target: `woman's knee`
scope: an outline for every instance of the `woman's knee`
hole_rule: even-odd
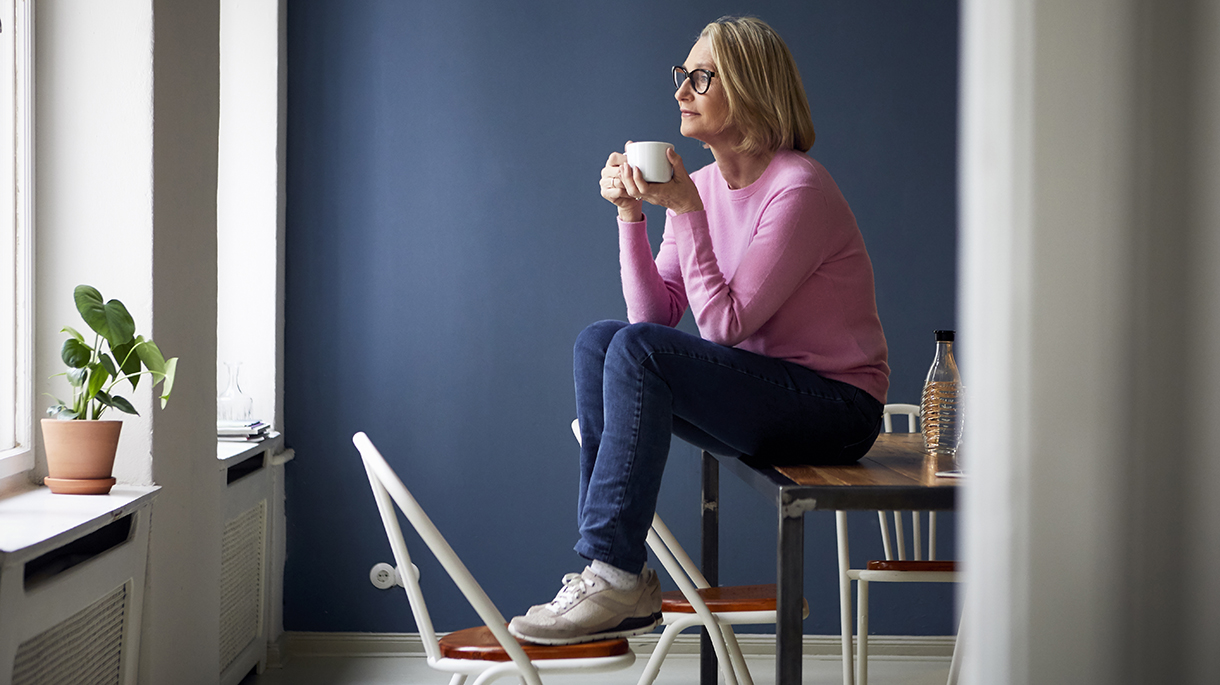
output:
[[[623,328],[628,326],[627,322],[611,320],[602,320],[594,323],[585,328],[577,337],[574,348],[576,356],[589,352],[594,352],[600,355],[604,355],[616,333]]]
[[[609,353],[620,353],[638,361],[643,361],[659,348],[669,349],[677,345],[680,338],[688,335],[668,326],[652,323],[635,323],[623,327],[615,333],[608,349]]]

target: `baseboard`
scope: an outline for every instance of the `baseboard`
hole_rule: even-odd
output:
[[[281,632],[276,638],[269,640],[266,658],[266,667],[273,668],[281,668],[288,661],[287,647],[288,639],[285,633]]]
[[[363,657],[423,657],[424,651],[421,636],[416,633],[285,632],[268,650],[268,666],[278,667],[294,656]],[[869,641],[869,656],[915,658],[951,658],[954,645],[954,636],[870,636]],[[803,648],[805,656],[838,657],[841,653],[841,641],[838,635],[804,635]],[[747,633],[736,636],[745,656],[775,656],[775,635]],[[679,636],[669,654],[698,654],[700,635],[692,630]],[[631,638],[632,649],[640,656],[650,655],[660,636],[658,632]]]

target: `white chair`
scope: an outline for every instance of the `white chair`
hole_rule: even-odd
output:
[[[742,685],[754,685],[731,625],[775,624],[777,620],[777,597],[775,584],[742,586],[712,587],[660,518],[655,514],[648,538],[649,546],[679,587],[678,591],[663,593],[662,609],[664,630],[649,660],[638,685],[650,685],[658,674],[661,664],[679,633],[691,627],[700,626],[707,628],[727,685],[738,682]],[[803,617],[809,617],[808,603],[803,601]]]
[[[847,561],[847,535],[846,512],[838,511],[836,515],[841,574],[842,625],[844,645],[844,684],[851,685],[850,641],[851,637],[850,582],[854,580],[858,582],[857,639],[857,662],[856,685],[867,685],[867,674],[869,598],[869,582],[959,582],[955,561],[936,561],[936,511],[928,512],[929,535],[927,560],[922,559],[921,512],[911,511],[914,560],[907,560],[902,512],[892,511],[895,529],[893,542],[890,536],[886,512],[877,511],[886,560],[869,561],[864,569],[849,569]],[[892,415],[906,416],[908,432],[919,432],[920,407],[910,404],[889,404],[884,407],[883,424],[884,432],[893,432]],[[949,685],[957,683],[959,663],[956,644],[948,678]]]
[[[507,622],[367,436],[363,432],[354,434],[353,441],[361,455],[396,564],[399,584],[404,586],[414,618],[422,639],[429,667],[453,674],[450,685],[462,685],[470,675],[476,676],[473,685],[481,685],[512,674],[528,685],[541,685],[540,673],[586,673],[611,671],[628,668],[636,659],[625,638],[573,645],[545,646],[519,642],[507,630]],[[395,504],[403,513],[484,622],[485,626],[458,631],[439,637],[433,627],[420,587],[418,568],[412,564],[398,521]]]
[[[658,515],[654,514],[647,540],[649,546],[680,590],[663,593],[662,613],[664,629],[637,685],[651,685],[659,673],[660,667],[679,634],[690,627],[705,627],[710,636],[726,685],[754,685],[731,625],[776,624],[777,605],[775,585],[733,586],[713,588]],[[574,420],[571,427],[579,443],[580,437],[578,420]],[[803,602],[803,616],[808,617],[808,603]]]
[[[892,544],[885,511],[877,511],[886,561],[893,560],[897,549],[897,558],[901,561],[906,561],[905,533],[901,512],[895,511],[891,512],[894,522],[896,547]],[[905,416],[907,420],[907,432],[914,433],[919,432],[920,407],[912,404],[887,404],[883,411],[883,428],[886,433],[893,433],[893,415]],[[914,561],[922,560],[922,541],[921,512],[911,511]],[[936,511],[928,511],[928,520],[929,538],[928,545],[928,560],[935,560],[936,548]]]

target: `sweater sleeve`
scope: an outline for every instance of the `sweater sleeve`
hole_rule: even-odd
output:
[[[623,292],[627,307],[628,319],[631,323],[647,322],[673,326],[678,324],[688,305],[675,245],[671,229],[667,226],[659,252],[654,260],[647,234],[647,219],[637,222],[619,222],[620,263]]]
[[[731,278],[726,278],[719,266],[711,242],[706,211],[694,212],[670,217],[687,295],[703,338],[729,346],[736,345],[752,335],[771,317],[838,247],[832,227],[828,225],[825,198],[818,189],[803,186],[791,188],[779,194],[763,209],[754,239],[750,241]]]

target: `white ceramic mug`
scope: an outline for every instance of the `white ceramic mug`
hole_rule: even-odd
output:
[[[665,183],[672,179],[673,171],[672,166],[667,157],[667,151],[674,148],[670,143],[649,141],[647,142],[635,142],[627,144],[625,150],[628,162],[633,167],[640,169],[646,182],[651,183]]]

